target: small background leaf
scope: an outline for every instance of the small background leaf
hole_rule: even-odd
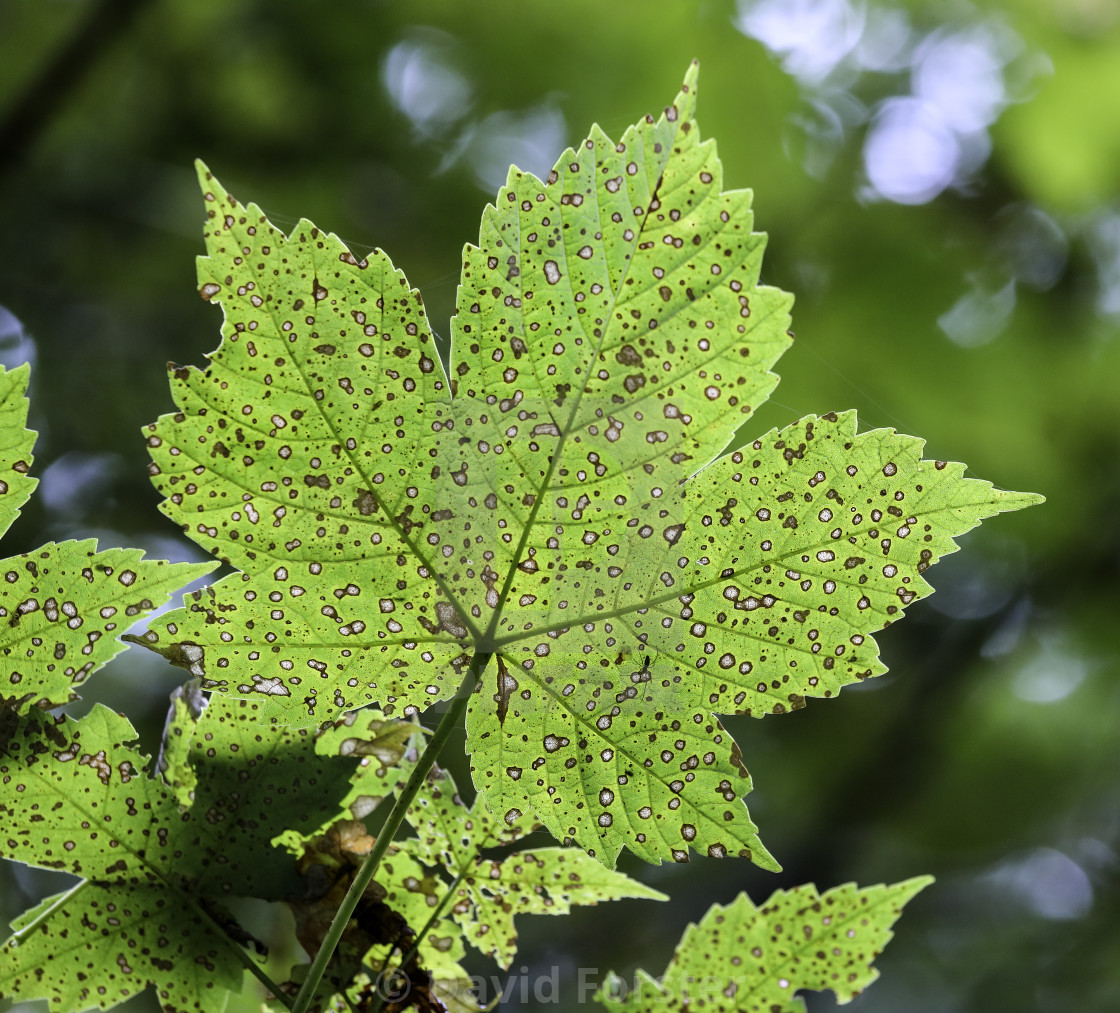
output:
[[[342,758],[358,764],[352,774],[350,789],[337,805],[349,821],[363,821],[407,778],[422,749],[424,729],[413,721],[388,718],[375,708],[349,712],[316,734],[314,747],[317,756]],[[338,813],[312,830],[287,828],[273,839],[273,843],[299,855],[338,823]]]
[[[667,896],[621,873],[606,868],[579,849],[553,847],[518,851],[491,858],[487,853],[497,846],[515,843],[534,828],[534,820],[524,815],[508,822],[489,812],[480,796],[469,809],[460,799],[449,774],[443,770],[430,777],[407,814],[419,837],[401,842],[401,848],[430,866],[441,867],[458,881],[449,914],[471,945],[495,959],[502,968],[510,967],[516,955],[515,915],[522,914],[567,915],[573,905],[594,905],[601,901],[631,898],[666,900]]]
[[[804,1001],[793,996],[798,990],[833,990],[839,1003],[847,1003],[879,976],[872,963],[892,937],[891,929],[905,904],[933,878],[919,877],[891,886],[876,886],[860,889],[851,883],[819,894],[811,884],[776,892],[759,908],[743,893],[726,907],[714,905],[698,924],[689,925],[659,983],[642,973],[637,980],[638,987],[621,999],[622,982],[613,975],[596,997],[613,1013],[654,1011],[674,1003],[721,1013],[744,1011],[804,1013]]]
[[[193,860],[210,861],[175,838],[183,822],[173,798],[142,774],[147,759],[124,745],[135,736],[126,719],[98,705],[80,722],[33,713],[24,716],[0,757],[0,774],[7,789],[0,799],[0,812],[7,826],[37,829],[8,837],[3,857],[84,877],[76,888],[35,909],[37,921],[17,920],[17,933],[0,947],[0,992],[25,998],[46,998],[57,1013],[91,1007],[108,1008],[155,983],[165,1011],[224,1009],[226,990],[240,986],[243,968],[231,949],[235,944],[201,912],[187,878],[181,878]]]

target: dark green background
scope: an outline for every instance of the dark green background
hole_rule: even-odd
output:
[[[990,129],[991,155],[966,181],[923,204],[901,205],[868,195],[861,154],[867,127],[858,114],[830,141],[809,129],[821,101],[865,111],[911,88],[909,72],[839,71],[821,87],[797,81],[765,47],[739,32],[732,0],[508,2],[225,0],[0,0],[0,300],[26,332],[4,317],[9,363],[33,354],[32,424],[40,432],[34,474],[47,479],[3,544],[13,554],[52,538],[87,536],[187,559],[197,553],[157,511],[139,427],[170,408],[165,362],[201,364],[218,339],[219,316],[197,296],[193,274],[203,218],[191,161],[201,156],[239,198],[256,201],[282,226],[306,216],[363,250],[381,246],[423,292],[435,329],[446,335],[463,243],[476,237],[480,211],[495,187],[485,165],[510,159],[509,138],[554,142],[530,168],[541,169],[597,120],[610,135],[672,99],[690,58],[701,59],[700,129],[718,140],[726,186],[754,188],[758,227],[771,234],[763,279],[797,293],[794,345],[778,365],[783,383],[751,424],[758,433],[809,413],[857,407],[864,428],[890,426],[928,439],[928,456],[967,461],[974,476],[1048,496],[1046,505],[989,521],[930,575],[940,592],[879,638],[891,675],[781,719],[732,722],[757,788],[748,801],[768,846],[787,869],[778,877],[732,861],[628,869],[674,896],[673,904],[615,903],[559,920],[524,919],[520,959],[533,975],[560,966],[562,1008],[575,1008],[577,969],[660,972],[686,923],[745,888],[759,902],[776,886],[890,881],[929,871],[939,880],[911,905],[880,965],[884,976],[851,1010],[1100,1012],[1120,1008],[1120,664],[1116,648],[1120,377],[1120,6],[1112,0],[867,4],[867,11],[902,12],[923,45],[976,31],[1005,33],[1007,103]],[[133,648],[90,685],[86,696],[128,710],[152,752],[176,672]],[[461,102],[419,125],[399,109],[385,83],[412,53],[412,71],[458,75]],[[10,867],[0,870],[0,915],[9,918],[59,881]],[[938,320],[972,294],[955,317],[969,323],[967,347],[949,338]],[[154,1009],[150,995],[126,1008]]]

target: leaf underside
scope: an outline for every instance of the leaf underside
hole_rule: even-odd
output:
[[[19,514],[37,484],[37,480],[29,476],[36,433],[27,429],[28,403],[26,392],[30,375],[30,367],[26,364],[10,370],[0,367],[0,534],[5,533]]]
[[[178,410],[148,427],[152,474],[166,511],[198,544],[241,569],[150,627],[146,644],[203,677],[205,688],[261,699],[286,722],[313,723],[373,701],[389,713],[413,713],[454,694],[473,655],[488,662],[466,718],[475,781],[490,810],[511,821],[531,812],[551,833],[611,865],[624,845],[648,861],[738,854],[775,869],[741,800],[751,783],[736,746],[714,715],[783,713],[883,670],[871,635],[931,590],[920,574],[984,517],[1036,501],[963,477],[963,466],[921,460],[921,441],[885,429],[857,435],[854,413],[809,417],[726,455],[728,439],[778,382],[770,368],[787,346],[790,296],[757,283],[765,237],[752,232],[749,191],[724,191],[714,144],[698,137],[694,66],[674,103],[612,141],[597,128],[542,181],[515,169],[483,217],[478,246],[466,246],[448,369],[441,363],[420,298],[380,250],[359,260],[338,239],[303,220],[286,237],[254,205],[242,206],[200,167],[209,221],[199,276],[202,296],[224,307],[223,341],[206,370],[174,368],[171,383]]]
[[[669,1008],[695,1008],[716,1013],[805,1013],[804,1001],[794,995],[799,990],[833,990],[839,1003],[848,1003],[879,976],[872,963],[892,937],[891,929],[907,902],[933,880],[926,875],[889,886],[879,885],[861,889],[850,883],[819,894],[812,884],[774,893],[761,907],[755,905],[742,893],[729,906],[714,905],[700,921],[687,927],[664,974],[657,980],[640,971],[630,988],[615,975],[610,975],[596,998],[612,1013],[651,1013]]]

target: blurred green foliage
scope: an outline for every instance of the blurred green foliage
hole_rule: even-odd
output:
[[[1039,491],[1049,502],[970,534],[962,551],[931,572],[939,593],[879,640],[892,675],[782,719],[736,723],[760,787],[750,802],[786,872],[776,878],[742,863],[697,861],[686,867],[627,868],[676,900],[655,915],[623,903],[524,931],[519,963],[535,971],[662,966],[686,922],[745,888],[757,899],[800,882],[872,884],[932,871],[939,881],[912,904],[881,964],[883,977],[851,1010],[1083,1011],[1120,1009],[1120,780],[1117,776],[1120,675],[1115,625],[1120,528],[1120,5],[1113,0],[990,0],[946,5],[929,0],[789,0],[784,37],[767,0],[686,0],[671,4],[334,0],[5,0],[0,6],[0,297],[4,362],[34,357],[32,414],[41,491],[7,537],[11,553],[53,538],[90,536],[188,559],[194,551],[156,511],[139,427],[169,408],[164,362],[200,363],[218,341],[218,320],[194,289],[193,257],[201,251],[201,218],[191,161],[202,156],[237,196],[257,201],[279,224],[307,216],[363,251],[381,246],[422,290],[436,330],[447,333],[463,243],[476,238],[479,215],[511,160],[538,170],[596,120],[611,134],[672,98],[690,58],[701,59],[700,128],[718,139],[727,185],[754,187],[758,225],[772,234],[763,279],[796,293],[794,345],[778,365],[783,384],[751,429],[785,424],[808,412],[857,407],[863,427],[888,426],[927,437],[929,455],[962,461],[1003,487]],[[882,197],[871,152],[897,102],[955,83],[928,55],[946,40],[967,56],[956,82],[985,62],[999,87],[978,127],[936,135],[967,153],[943,188],[906,204]],[[131,650],[86,695],[126,709],[153,745],[177,672]],[[7,918],[58,884],[10,867],[0,871],[0,914]],[[806,66],[812,42],[838,59]],[[960,115],[978,86],[939,109]],[[561,1009],[576,1006],[575,988],[560,988]]]

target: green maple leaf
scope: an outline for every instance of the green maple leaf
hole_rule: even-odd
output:
[[[450,916],[467,940],[483,953],[494,958],[502,968],[509,968],[516,954],[515,914],[567,914],[572,906],[626,898],[666,900],[667,896],[603,865],[578,849],[550,847],[513,852],[497,859],[484,854],[488,849],[517,842],[534,828],[534,821],[524,816],[509,822],[489,812],[480,796],[470,808],[463,804],[447,771],[428,779],[407,814],[419,837],[401,842],[401,848],[430,866],[442,868],[456,879]]]
[[[125,648],[115,636],[164,602],[183,585],[215,568],[213,563],[187,564],[143,559],[143,552],[131,548],[97,551],[95,540],[48,543],[34,551],[0,560],[0,655],[4,660],[0,683],[0,705],[16,710],[28,702],[51,708],[77,698],[73,688],[83,683],[93,672]],[[35,433],[27,429],[29,366],[8,371],[0,367],[0,536],[7,532],[38,482],[29,476]]]
[[[737,747],[714,715],[782,713],[883,670],[871,635],[931,590],[921,574],[984,517],[1038,501],[963,477],[963,466],[921,460],[922,441],[886,430],[857,434],[854,413],[809,417],[733,453],[722,453],[735,430],[777,383],[769,368],[787,346],[790,296],[757,283],[765,237],[751,232],[750,192],[723,191],[720,162],[695,125],[695,66],[673,104],[612,140],[597,128],[542,181],[515,169],[483,218],[478,246],[466,246],[448,370],[440,361],[421,300],[381,250],[359,260],[338,239],[303,220],[286,236],[199,169],[210,221],[199,276],[202,296],[224,307],[223,341],[206,370],[174,369],[171,384],[179,410],[149,427],[153,477],[168,513],[201,545],[241,569],[145,633],[146,643],[175,661],[188,652],[209,689],[264,698],[290,722],[318,722],[368,702],[409,714],[447,697],[487,664],[466,718],[475,781],[488,807],[511,822],[526,813],[610,866],[623,846],[650,861],[739,854],[774,869],[740,798],[752,787]]]
[[[759,908],[743,893],[727,906],[714,905],[700,921],[687,927],[662,978],[656,980],[640,970],[631,988],[612,973],[596,997],[612,1013],[649,1013],[665,1009],[666,1003],[718,1013],[805,1013],[804,1001],[794,994],[799,990],[833,990],[839,1003],[848,1003],[879,976],[872,963],[892,937],[891,929],[907,902],[933,880],[928,875],[890,886],[879,885],[861,889],[850,883],[819,894],[812,884],[776,892]]]
[[[153,984],[166,1011],[222,1009],[228,990],[240,988],[244,961],[221,902],[230,895],[282,900],[306,889],[293,856],[269,843],[284,830],[307,833],[339,815],[339,806],[351,798],[357,758],[318,754],[312,731],[290,727],[263,734],[257,702],[216,697],[196,721],[188,709],[172,710],[194,772],[193,805],[185,810],[175,789],[142,773],[148,759],[128,744],[136,735],[127,719],[99,705],[81,721],[33,712],[15,719],[15,730],[0,753],[0,820],[8,829],[0,843],[0,857],[81,877],[81,883],[20,917],[0,951],[0,995],[48,999],[53,1010],[108,1008]]]
[[[465,957],[464,934],[450,918],[440,917],[430,921],[431,913],[444,901],[449,886],[437,874],[426,870],[407,850],[395,849],[384,859],[376,880],[385,893],[384,901],[418,937],[406,936],[394,947],[382,945],[372,948],[365,956],[363,964],[381,975],[384,984],[393,982],[392,971],[398,964],[404,950],[415,942],[417,963],[430,977],[434,995],[450,1006],[477,1010],[477,1004],[470,1001],[471,977],[460,963]],[[360,975],[355,984],[361,990],[364,981]]]

